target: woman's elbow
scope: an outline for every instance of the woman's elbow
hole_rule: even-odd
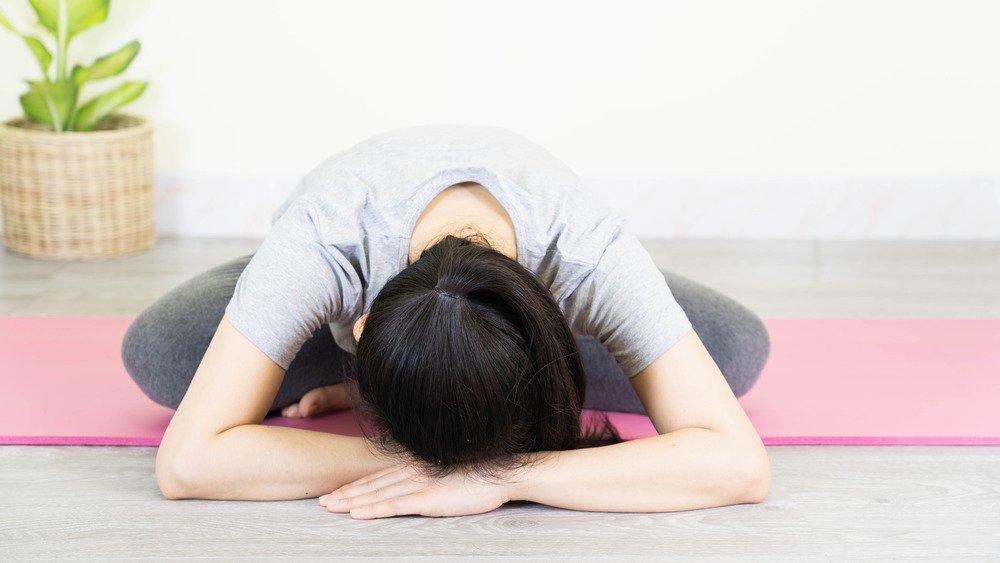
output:
[[[155,474],[157,485],[162,495],[169,500],[175,500],[187,498],[192,498],[188,492],[188,485],[186,485],[189,481],[185,475],[184,465],[171,457],[158,454],[156,459]]]
[[[182,491],[176,478],[172,475],[166,475],[164,471],[156,470],[156,481],[159,489],[164,498],[171,500],[176,500],[186,498]]]
[[[746,473],[747,477],[744,479],[743,496],[741,503],[759,503],[764,501],[767,497],[770,491],[771,483],[771,470],[768,458],[765,456],[762,460],[750,465]]]

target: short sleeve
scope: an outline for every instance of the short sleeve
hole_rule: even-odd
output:
[[[689,319],[674,297],[663,275],[641,243],[623,224],[614,233],[594,267],[581,275],[579,283],[561,302],[565,316],[574,332],[592,336],[602,343],[616,360],[627,377],[632,378],[664,353],[692,328]]]
[[[270,231],[238,279],[232,297],[224,311],[233,326],[283,369],[287,369],[303,344],[325,323],[340,322],[352,317],[360,306],[363,293],[361,277],[350,260],[336,245],[322,240],[319,219],[316,209],[305,203],[290,206],[272,226]]]

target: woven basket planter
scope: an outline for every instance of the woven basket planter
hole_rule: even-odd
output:
[[[2,204],[4,245],[12,252],[43,259],[93,259],[133,253],[150,247],[155,243],[152,128],[147,120],[126,114],[114,114],[102,120],[93,132],[56,132],[22,118],[12,119],[0,125],[0,200]]]

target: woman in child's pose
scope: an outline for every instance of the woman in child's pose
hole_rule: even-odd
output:
[[[272,216],[270,232],[256,252],[206,271],[169,292],[137,317],[125,336],[122,353],[126,368],[144,392],[156,402],[176,409],[156,457],[156,480],[167,498],[293,499],[319,496],[324,508],[363,519],[401,514],[458,515],[487,512],[510,500],[528,500],[571,509],[602,511],[669,511],[761,501],[769,491],[770,469],[763,443],[736,399],[755,383],[769,353],[769,337],[759,318],[734,300],[690,279],[659,269],[620,216],[601,203],[562,162],[524,137],[500,127],[436,124],[388,131],[331,156],[308,174]],[[358,437],[260,424],[267,415],[311,416],[355,405],[374,431]],[[591,427],[581,420],[581,408],[647,413],[659,435],[625,442],[604,417]]]

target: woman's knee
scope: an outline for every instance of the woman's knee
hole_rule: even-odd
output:
[[[128,327],[122,341],[121,356],[126,371],[144,393],[156,403],[172,408],[178,406],[187,389],[224,312],[240,274],[252,255],[247,255],[215,267],[192,278],[168,292],[138,315]]]
[[[170,319],[162,317],[155,306],[144,311],[133,320],[126,331],[122,341],[121,358],[126,371],[143,393],[156,403],[171,408],[177,408],[183,395],[174,366],[170,366],[171,358],[165,345],[166,333],[164,323],[170,324]]]
[[[770,352],[770,338],[765,325],[758,315],[734,299],[701,283],[668,271],[664,271],[665,278],[675,298],[687,315],[694,329],[719,367],[737,398],[750,390],[759,378]]]
[[[730,383],[736,397],[741,396],[750,390],[757,382],[769,356],[770,350],[770,338],[765,325],[759,317],[748,309],[739,305],[743,308],[742,314],[734,317],[730,342],[731,352],[727,356],[728,371],[731,375]]]

